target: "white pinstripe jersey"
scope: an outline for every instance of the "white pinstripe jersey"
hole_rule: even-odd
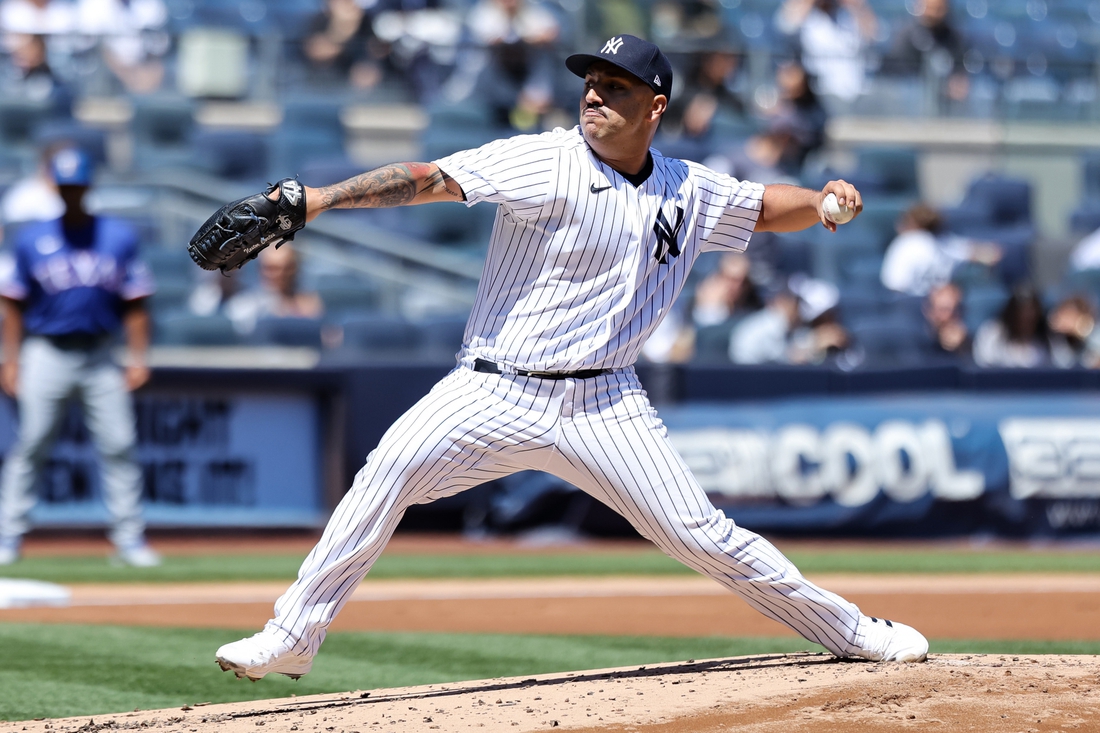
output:
[[[637,188],[594,155],[577,126],[572,129],[502,139],[434,161],[463,188],[468,207],[484,200],[499,205],[476,300],[466,329],[461,362],[469,364],[476,356],[519,369],[553,371],[625,367],[632,364],[682,288],[695,258],[705,250],[745,250],[759,215],[764,187],[719,174],[695,163],[667,158],[652,149],[653,171]]]

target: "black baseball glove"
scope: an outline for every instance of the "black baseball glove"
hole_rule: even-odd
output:
[[[305,226],[306,204],[304,187],[295,179],[288,178],[270,186],[267,190],[227,204],[214,213],[199,229],[189,242],[188,251],[192,259],[203,269],[227,271],[241,267],[245,262],[255,258],[268,245],[278,246],[293,239],[296,232]],[[275,201],[267,196],[277,189],[280,193]]]

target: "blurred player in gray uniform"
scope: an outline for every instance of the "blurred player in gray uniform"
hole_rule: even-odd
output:
[[[639,532],[671,556],[729,588],[756,609],[836,654],[877,660],[922,661],[927,655],[927,640],[911,627],[863,615],[854,604],[807,581],[773,545],[716,511],[672,445],[631,366],[684,285],[693,261],[703,251],[743,251],[754,231],[797,231],[820,223],[835,231],[821,204],[829,192],[857,212],[863,206],[857,189],[842,181],[829,182],[822,191],[742,182],[690,162],[666,158],[649,147],[668,102],[673,70],[664,54],[653,44],[625,35],[610,38],[598,53],[570,56],[566,66],[585,80],[578,127],[496,141],[434,162],[390,165],[327,188],[306,189],[307,219],[331,208],[384,207],[441,201],[490,202],[499,205],[488,254],[456,368],[389,429],[331,518],[321,540],[305,560],[296,581],[276,603],[274,618],[255,636],[223,646],[215,655],[222,668],[256,680],[271,672],[297,677],[308,672],[329,625],[381,552],[407,507],[449,496],[486,481],[529,469],[547,471],[577,486],[625,516]]]
[[[93,176],[91,159],[78,148],[63,148],[53,155],[49,167],[66,208],[61,218],[24,225],[15,236],[13,250],[0,267],[0,299],[3,309],[1,388],[19,401],[19,436],[5,460],[0,478],[0,566],[18,561],[22,536],[29,530],[28,515],[35,502],[34,488],[71,399],[80,399],[89,431],[101,456],[103,496],[113,523],[110,537],[116,548],[115,561],[134,566],[156,566],[161,559],[145,542],[141,507],[142,473],[133,456],[136,429],[129,391],[140,387],[150,376],[144,360],[149,341],[149,318],[142,302],[153,292],[152,276],[137,257],[137,233],[122,219],[88,214],[82,203]],[[112,338],[120,329],[124,330],[131,360],[123,371],[111,361]]]

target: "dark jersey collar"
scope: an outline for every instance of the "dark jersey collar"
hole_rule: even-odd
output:
[[[654,163],[652,154],[647,151],[647,157],[642,169],[636,174],[628,174],[620,171],[619,174],[636,188],[642,185],[649,177],[652,173],[654,168]]]

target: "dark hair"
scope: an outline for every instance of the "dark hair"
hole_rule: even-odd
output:
[[[938,234],[942,231],[943,225],[942,217],[936,209],[925,203],[917,203],[911,207],[904,213],[903,218],[915,227],[929,232],[933,234]]]
[[[1047,324],[1043,306],[1038,294],[1030,285],[1020,285],[1015,289],[1001,311],[1000,320],[1004,327],[1010,341],[1021,341],[1029,338],[1046,340],[1048,332]],[[1034,331],[1030,335],[1023,332],[1018,326],[1018,320],[1024,307],[1031,307],[1034,314]]]

